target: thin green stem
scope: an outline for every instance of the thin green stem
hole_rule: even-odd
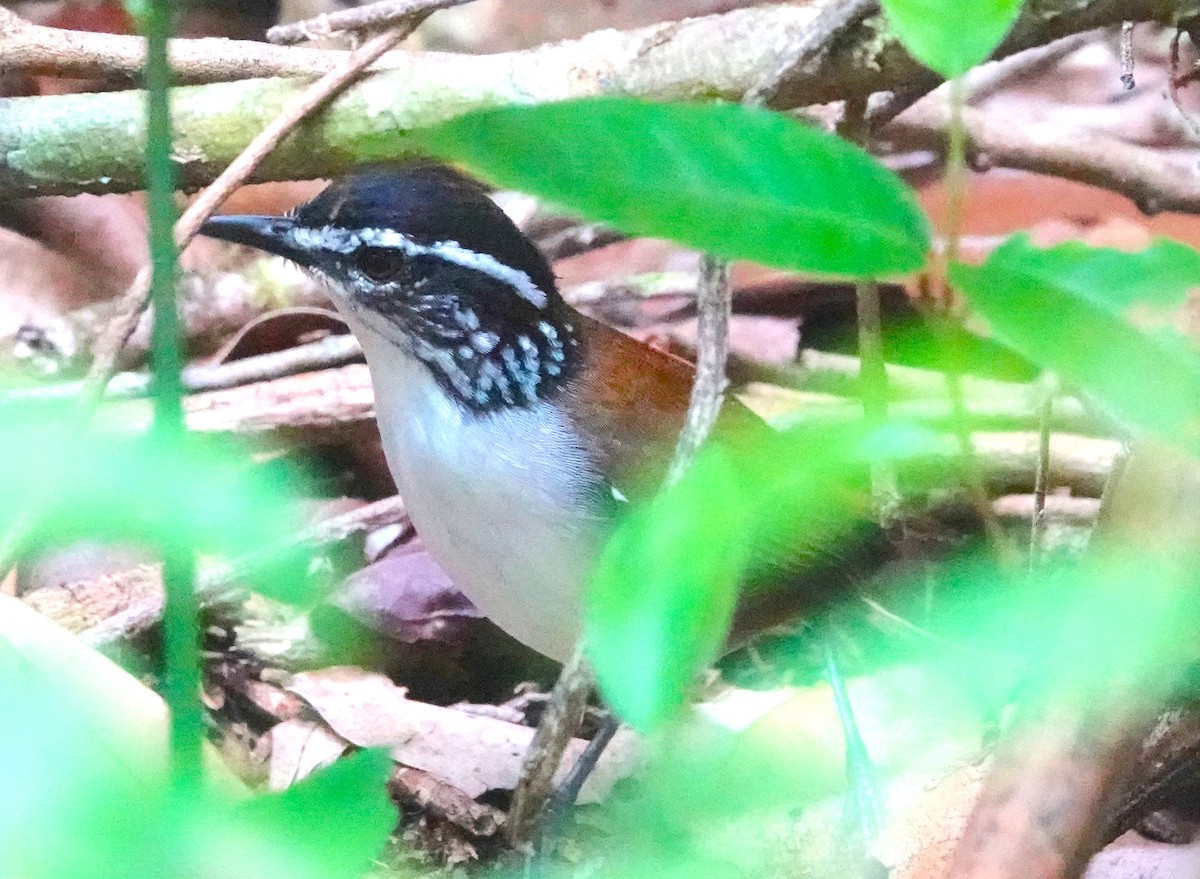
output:
[[[172,16],[170,0],[147,0],[141,19],[146,39],[147,136],[146,171],[151,271],[150,299],[153,304],[152,355],[154,370],[154,417],[152,437],[158,453],[178,457],[184,432],[182,368],[183,358],[181,326],[176,304],[177,250],[174,239],[176,171],[172,157],[173,143],[170,98],[171,71],[167,51]],[[202,775],[203,714],[199,700],[200,662],[197,604],[194,587],[195,559],[183,529],[169,528],[162,546],[166,600],[163,623],[165,692],[171,715],[171,740],[174,785],[179,792],[190,793],[199,788]],[[162,518],[175,515],[175,498],[163,498]]]
[[[871,429],[881,428],[888,421],[888,377],[884,358],[878,282],[872,280],[859,282],[856,286],[856,297],[860,366],[861,397],[865,419]],[[900,494],[895,466],[890,462],[882,459],[871,462],[871,486],[875,517],[881,526],[888,528],[900,521]]]
[[[1047,528],[1045,507],[1050,478],[1052,421],[1054,401],[1057,388],[1056,376],[1044,373],[1039,384],[1042,395],[1039,407],[1039,442],[1035,477],[1034,508],[1031,529],[1029,560],[1029,569],[1031,576],[1037,574],[1041,566]]]
[[[966,151],[966,134],[963,122],[963,112],[966,96],[963,81],[960,77],[950,81],[950,98],[951,114],[948,136],[945,183],[948,199],[945,256],[945,263],[947,267],[957,261],[965,213],[965,203],[967,186]]]
[[[948,136],[945,178],[947,200],[945,242],[937,273],[940,289],[939,317],[946,356],[946,386],[952,414],[952,423],[961,451],[966,486],[991,542],[1003,562],[1012,561],[1017,555],[992,513],[982,475],[982,468],[975,450],[968,419],[962,380],[964,369],[963,335],[959,327],[960,314],[949,279],[950,268],[958,259],[965,216],[967,189],[966,132],[963,120],[966,92],[962,76],[950,81],[950,98],[951,114]]]

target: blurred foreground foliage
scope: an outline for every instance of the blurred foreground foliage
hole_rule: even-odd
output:
[[[729,876],[730,858],[713,826],[784,806],[793,809],[820,802],[845,789],[841,728],[826,687],[808,687],[737,733],[684,711],[693,681],[721,649],[741,584],[768,550],[779,546],[785,567],[794,536],[831,555],[864,519],[860,472],[871,463],[894,462],[930,437],[904,424],[772,436],[739,449],[714,446],[678,484],[627,519],[603,554],[589,600],[589,645],[605,694],[624,717],[649,733],[653,758],[638,788],[616,796],[605,818],[623,841],[611,875]],[[396,822],[382,785],[391,761],[374,751],[357,754],[282,794],[251,796],[214,776],[199,796],[181,799],[173,786],[162,705],[104,660],[6,600],[0,607],[0,760],[0,878],[51,879],[80,876],[287,876],[331,879],[361,875]],[[635,234],[671,237],[736,258],[861,277],[918,269],[931,246],[927,225],[906,186],[863,152],[781,116],[743,107],[651,105],[612,99],[470,113],[425,136],[429,150]],[[1167,676],[1195,658],[1188,638],[1196,622],[1193,569],[1170,562],[1172,547],[1132,544],[1083,564],[1016,572],[984,555],[966,554],[949,567],[933,639],[917,659],[867,673],[850,685],[868,748],[889,775],[974,747],[980,702],[994,706],[1031,674],[1064,674],[1085,694],[1120,664]],[[1128,319],[1134,306],[1176,304],[1197,279],[1200,256],[1164,241],[1139,255],[1071,246],[1041,252],[1015,237],[981,266],[953,266],[950,277],[1003,340],[1124,420],[1194,451],[1200,372],[1193,347],[1176,333],[1141,328]],[[276,541],[296,527],[288,487],[259,477],[238,448],[62,435],[64,416],[0,424],[0,477],[6,525],[21,509],[45,507],[44,527],[53,532],[186,544],[207,554],[237,555]],[[1017,14],[1019,2],[981,3],[971,46],[957,47],[955,26],[914,3],[885,3],[918,56],[951,75],[985,57]],[[297,602],[313,599],[290,590],[299,579],[278,571],[254,588]],[[112,694],[132,688],[143,704],[136,711]]]

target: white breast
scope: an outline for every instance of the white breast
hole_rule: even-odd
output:
[[[375,388],[377,416],[389,465],[413,521],[432,554],[482,612],[516,638],[554,659],[566,660],[580,632],[583,581],[600,537],[598,518],[586,511],[588,465],[566,424],[551,406],[544,404],[482,416],[466,411],[446,395],[425,366],[373,332],[359,328]],[[537,467],[531,465],[531,450],[536,450]]]

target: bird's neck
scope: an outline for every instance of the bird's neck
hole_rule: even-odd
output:
[[[426,368],[442,391],[466,412],[482,416],[510,409],[520,409],[554,399],[581,368],[584,354],[581,315],[559,299],[533,318],[517,321],[500,314],[482,315],[476,312],[460,316],[451,332],[443,324],[440,332],[412,333],[373,313],[344,313],[362,342],[375,372],[377,362],[386,362],[399,355],[411,358]]]

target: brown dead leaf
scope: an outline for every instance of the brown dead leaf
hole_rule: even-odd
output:
[[[398,767],[389,783],[389,790],[400,803],[414,806],[423,812],[446,820],[479,837],[493,837],[503,826],[505,817],[503,812],[490,806],[476,802],[459,789],[441,781],[431,774],[408,767]]]
[[[412,700],[386,677],[348,666],[295,675],[289,688],[304,699],[341,736],[359,747],[389,747],[399,763],[425,771],[475,798],[492,789],[511,790],[519,777],[522,761],[534,733],[532,728]],[[581,793],[580,803],[597,802],[606,796],[614,783],[633,770],[640,749],[634,733],[622,730],[608,747]],[[583,740],[572,739],[559,778],[587,745]]]
[[[316,341],[331,335],[345,335],[351,331],[341,317],[329,309],[307,306],[290,306],[253,318],[214,353],[210,362],[221,364],[250,357],[277,352],[296,346]]]
[[[316,771],[334,762],[350,747],[350,743],[336,734],[324,723],[297,719],[284,720],[272,728],[267,735],[270,745],[268,788],[280,792]]]

